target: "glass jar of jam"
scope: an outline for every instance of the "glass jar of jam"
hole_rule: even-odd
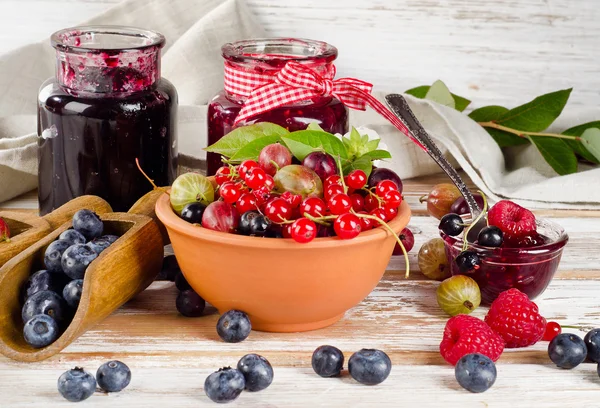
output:
[[[136,158],[147,175],[159,186],[170,185],[176,176],[177,162],[176,129],[177,93],[173,85],[160,75],[161,50],[166,40],[160,33],[134,28],[110,26],[90,26],[62,30],[52,35],[51,44],[56,50],[56,75],[43,84],[38,94],[39,196],[40,213],[45,214],[74,198],[86,194],[97,195],[107,200],[115,211],[127,211],[136,200],[149,191],[150,185],[136,166]]]
[[[297,103],[292,106],[283,106],[252,117],[234,126],[234,122],[248,95],[241,95],[222,89],[210,102],[208,108],[208,145],[213,144],[236,127],[259,122],[271,122],[286,128],[290,131],[303,130],[311,123],[315,123],[328,132],[345,134],[348,130],[349,109],[333,96],[321,96]],[[324,42],[299,39],[276,38],[248,40],[225,44],[222,48],[222,55],[226,64],[237,70],[256,74],[266,80],[274,76],[291,60],[308,66],[326,79],[333,79],[335,72],[333,64],[338,52],[336,48]],[[221,165],[221,157],[217,154],[208,152],[207,157],[207,173],[212,176]]]

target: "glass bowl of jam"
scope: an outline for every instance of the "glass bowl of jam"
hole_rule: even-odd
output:
[[[469,243],[468,249],[477,253],[481,261],[480,267],[476,270],[465,273],[460,272],[455,260],[462,251],[463,241],[461,236],[455,237],[449,236],[440,231],[440,235],[444,241],[446,254],[450,265],[452,275],[464,274],[474,279],[478,284],[481,292],[482,304],[490,304],[497,298],[500,293],[512,288],[518,289],[533,299],[543,293],[551,281],[558,267],[564,247],[568,240],[568,235],[562,227],[547,219],[536,219],[537,233],[531,236],[524,237],[518,245],[509,245],[505,243],[501,247],[495,248],[482,246],[475,243]],[[466,223],[470,222],[470,217],[463,217]]]

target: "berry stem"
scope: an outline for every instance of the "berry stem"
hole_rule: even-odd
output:
[[[569,325],[561,325],[561,328],[565,328],[574,329],[581,331],[587,332],[592,330],[596,327],[592,326],[587,326]]]
[[[323,225],[328,227],[331,226],[331,223],[326,222],[325,219],[334,219],[338,217],[334,216],[329,216],[315,217],[307,213],[304,213],[304,217],[309,219],[316,223]]]
[[[477,224],[481,218],[483,216],[487,213],[488,203],[487,205],[487,200],[485,194],[480,190],[476,190],[481,194],[483,201],[483,208],[482,210],[475,219],[471,223],[468,228],[464,231],[463,240],[463,246],[462,250],[463,252],[467,250],[468,248],[468,235],[473,226]]]
[[[428,199],[428,195],[424,195],[419,198],[419,202],[422,203],[426,202]]]
[[[163,187],[163,188],[157,186],[151,178],[145,173],[141,167],[140,163],[138,158],[135,158],[135,161],[137,166],[139,170],[142,174],[151,184],[153,188],[153,190],[159,190],[163,191],[168,194],[170,194],[169,193],[168,189]]]
[[[550,137],[562,139],[573,140],[581,140],[581,138],[577,136],[563,135],[562,134],[533,132],[523,131],[515,129],[498,124],[493,121],[487,122],[478,122],[479,125],[483,127],[487,127],[496,129],[513,134],[519,137],[523,138],[527,138],[527,136],[535,136]]]
[[[336,159],[336,164],[337,162],[340,178],[340,180],[342,184],[345,195],[346,194],[348,190],[348,188],[345,183],[343,170],[342,168],[340,156],[338,155]]]

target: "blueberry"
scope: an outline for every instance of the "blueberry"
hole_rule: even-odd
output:
[[[477,271],[480,267],[481,261],[478,255],[473,251],[463,251],[456,257],[455,261],[461,273],[467,273]]]
[[[361,349],[353,354],[348,361],[348,369],[352,377],[357,381],[363,384],[370,385],[375,385],[384,381],[389,375],[391,371],[392,365],[391,361],[387,354],[382,351],[374,349]]]
[[[64,322],[67,317],[67,306],[64,300],[57,294],[51,291],[45,290],[36,293],[27,299],[22,309],[22,319],[25,324],[36,315],[43,314],[47,315],[54,319],[59,325]]]
[[[82,279],[85,275],[86,270],[89,265],[98,255],[89,245],[76,244],[71,246],[63,253],[61,262],[64,273],[73,279]]]
[[[161,271],[155,280],[175,281],[176,276],[181,272],[176,258],[173,254],[168,256],[164,257]]]
[[[597,363],[600,362],[600,329],[594,329],[588,332],[584,338],[585,343],[587,348],[587,357],[592,361]]]
[[[267,388],[272,383],[274,375],[272,366],[266,358],[256,354],[247,354],[240,359],[237,365],[237,369],[244,375],[245,381],[245,389],[252,392],[259,391]]]
[[[103,251],[108,248],[111,244],[115,242],[118,237],[111,235],[106,235],[99,237],[92,240],[87,244],[91,249],[99,255]]]
[[[77,402],[82,401],[90,397],[95,392],[96,386],[96,381],[91,374],[83,370],[83,368],[75,367],[77,368],[67,371],[60,376],[58,380],[58,390],[64,398],[72,402]]]
[[[467,390],[474,393],[480,393],[485,391],[493,385],[496,379],[497,373],[494,362],[488,357],[478,353],[464,355],[457,363],[455,367],[455,375],[456,379],[461,386]]]
[[[73,228],[84,236],[88,240],[101,236],[103,231],[104,227],[103,223],[97,214],[87,209],[83,209],[74,214],[72,221]]]
[[[62,272],[61,258],[66,249],[72,245],[69,241],[63,240],[58,240],[51,243],[47,248],[44,255],[44,263],[47,269],[47,270],[55,272]]]
[[[487,226],[482,229],[479,233],[478,238],[478,244],[483,246],[490,247],[500,247],[503,242],[503,233],[501,229],[496,226]]]
[[[119,392],[128,386],[131,380],[131,372],[128,366],[120,361],[114,360],[103,364],[97,369],[96,378],[99,387],[108,392]]]
[[[188,204],[184,206],[181,212],[181,218],[186,221],[193,224],[201,224],[202,217],[206,206],[198,202],[194,202]]]
[[[245,388],[245,380],[243,375],[239,370],[228,367],[225,367],[209,375],[206,379],[204,385],[204,389],[207,396],[213,401],[219,403],[225,403],[235,400]]]
[[[176,277],[175,280],[175,284],[178,290],[180,291],[184,291],[192,289],[191,287],[185,278],[186,277],[182,274],[184,273],[179,272]]]
[[[59,239],[64,240],[65,240],[71,243],[71,245],[78,244],[85,244],[86,242],[86,238],[79,232],[73,229],[68,229],[59,235]]]
[[[202,316],[205,306],[205,300],[200,297],[197,293],[190,289],[189,290],[181,291],[178,295],[176,299],[176,307],[179,312],[184,316],[189,317],[197,317]]]
[[[317,374],[322,377],[329,377],[338,376],[343,368],[344,358],[342,351],[335,347],[327,345],[319,346],[313,353],[312,358],[312,367]]]
[[[462,219],[459,215],[455,214],[445,214],[441,219],[438,227],[447,235],[452,236],[457,236],[462,232],[464,228]]]
[[[585,342],[578,336],[570,333],[563,333],[556,336],[550,343],[548,347],[548,353],[551,360],[560,368],[571,369],[575,367],[584,361],[588,352]]]
[[[226,342],[233,343],[241,342],[247,338],[251,331],[251,323],[246,313],[238,310],[230,310],[223,314],[219,319],[216,326],[218,335]]]
[[[45,270],[40,270],[31,275],[24,286],[22,292],[22,300],[24,301],[31,296],[36,293],[43,290],[49,290],[58,293],[62,293],[63,289],[68,282],[70,282],[70,278],[62,272],[58,272]]]
[[[23,331],[25,341],[31,346],[35,348],[43,348],[53,343],[59,337],[59,328],[55,320],[49,316],[44,314],[34,315],[29,321],[25,323]]]
[[[82,292],[83,280],[81,279],[75,279],[66,285],[62,293],[64,299],[69,306],[74,309],[78,309],[77,308],[80,302]]]

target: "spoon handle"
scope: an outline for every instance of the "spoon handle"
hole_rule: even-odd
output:
[[[385,98],[386,103],[391,110],[408,129],[412,136],[424,146],[426,151],[448,176],[456,186],[465,199],[473,220],[481,211],[472,194],[458,173],[447,160],[429,135],[415,116],[404,97],[398,94],[387,94]]]

